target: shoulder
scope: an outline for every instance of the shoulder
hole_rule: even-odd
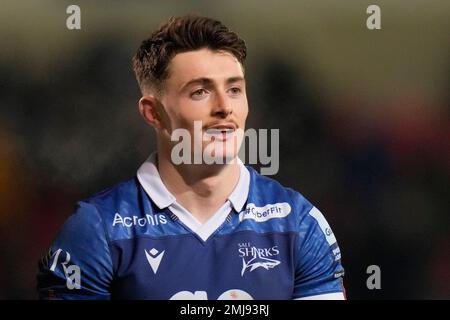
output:
[[[165,231],[159,227],[168,223],[169,219],[164,212],[158,209],[141,185],[136,176],[110,188],[100,192],[78,204],[89,207],[91,211],[95,211],[98,218],[91,214],[87,224],[97,223],[102,225],[106,235],[108,242],[124,239],[130,239],[136,236],[159,236]]]
[[[266,200],[284,200],[292,202],[305,207],[305,209],[311,209],[312,205],[301,193],[289,187],[286,187],[276,180],[260,174],[254,169],[251,167],[247,167],[250,173],[250,188],[252,195],[262,197]]]
[[[139,183],[136,177],[135,177],[119,183],[109,188],[99,192],[88,198],[82,200],[78,202],[78,208],[77,213],[82,215],[84,219],[92,222],[96,221],[106,223],[112,222],[116,213],[121,212],[125,209],[125,211],[134,210],[139,207],[139,199],[142,195],[139,193],[141,192]]]
[[[312,224],[315,220],[311,214],[316,210],[313,204],[308,200],[299,192],[291,188],[284,186],[276,180],[259,174],[254,168],[247,167],[250,173],[250,190],[246,208],[240,214],[242,220],[250,219],[259,222],[268,222],[272,225],[276,225],[279,229],[280,224],[285,226],[286,231],[298,231],[299,224],[306,223]]]
[[[108,209],[114,208],[118,206],[131,205],[136,204],[138,200],[139,196],[139,183],[136,177],[121,182],[107,189],[101,191],[97,193],[90,197],[80,201],[80,203],[96,207],[96,209],[103,213],[109,211]]]

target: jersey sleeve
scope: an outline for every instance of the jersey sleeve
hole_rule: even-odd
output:
[[[68,219],[52,244],[48,253],[39,262],[39,270],[37,276],[37,291],[40,299],[110,299],[110,288],[112,280],[113,268],[104,226],[100,215],[94,205],[86,202],[79,202],[76,212]]]
[[[314,207],[301,219],[299,229],[299,240],[297,250],[297,255],[294,290],[293,299],[312,299],[323,300],[327,299],[338,300],[346,299],[343,283],[344,270],[341,263],[341,254],[335,237],[328,223],[320,211]]]

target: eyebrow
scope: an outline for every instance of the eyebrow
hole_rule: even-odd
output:
[[[201,77],[200,78],[196,78],[191,80],[187,82],[181,86],[180,91],[184,90],[188,87],[195,84],[200,84],[206,86],[213,84],[214,82],[211,78]],[[226,84],[234,83],[236,82],[245,81],[244,77],[238,76],[234,76],[236,77],[231,77],[226,79]]]

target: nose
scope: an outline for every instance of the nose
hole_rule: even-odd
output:
[[[222,92],[217,92],[213,110],[213,115],[217,117],[226,118],[232,113],[232,103],[226,93]]]

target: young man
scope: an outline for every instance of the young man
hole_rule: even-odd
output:
[[[337,242],[323,215],[301,195],[243,165],[237,157],[248,112],[244,72],[246,49],[244,41],[218,21],[195,15],[170,19],[142,43],[133,59],[133,65],[142,93],[138,108],[144,119],[157,131],[157,149],[139,169],[135,177],[79,203],[77,211],[69,218],[46,256],[42,259],[38,276],[38,290],[41,298],[74,299],[344,299],[343,274]],[[186,133],[193,148],[175,153],[180,132]],[[217,161],[206,161],[208,154]]]

